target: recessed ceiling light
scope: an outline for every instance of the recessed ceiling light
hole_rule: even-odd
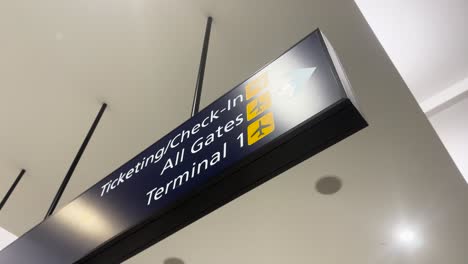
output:
[[[332,176],[328,175],[330,176],[325,176],[319,179],[316,183],[316,190],[320,193],[325,195],[329,195],[337,193],[342,187],[342,181],[336,176]]]
[[[164,260],[163,264],[184,264],[184,261],[182,259],[174,257],[170,257],[172,258],[168,258]]]
[[[404,229],[399,232],[398,237],[400,241],[400,242],[405,243],[413,243],[415,240],[416,236],[414,232],[414,231],[408,229]]]
[[[413,248],[419,246],[421,243],[420,237],[414,229],[408,227],[398,228],[395,234],[395,238],[398,245],[408,248]]]

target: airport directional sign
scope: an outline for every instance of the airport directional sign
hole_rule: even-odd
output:
[[[168,134],[144,150],[90,188],[52,216],[36,226],[0,252],[0,263],[21,264],[27,263],[44,264],[87,263],[118,263],[134,255],[291,167],[367,126],[366,122],[357,107],[346,77],[335,53],[320,31],[316,30],[268,65],[264,67]]]

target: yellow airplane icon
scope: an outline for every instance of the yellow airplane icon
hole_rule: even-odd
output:
[[[268,76],[266,72],[257,77],[255,80],[250,81],[245,87],[246,91],[246,100],[249,100],[258,94],[264,89],[268,87]]]
[[[255,143],[269,134],[273,132],[275,128],[274,121],[273,113],[271,112],[270,112],[248,126],[247,130],[248,138],[248,145],[251,145]]]
[[[247,104],[247,120],[249,121],[260,115],[264,112],[271,107],[272,103],[271,96],[269,92],[265,92],[257,98],[253,100]]]

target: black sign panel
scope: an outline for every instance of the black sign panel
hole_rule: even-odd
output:
[[[128,258],[192,222],[303,160],[359,130],[367,125],[356,107],[337,59],[321,33],[317,29],[277,59],[149,147],[82,194],[54,215],[32,229],[0,253],[0,263],[45,263],[50,264],[77,263],[116,263]]]

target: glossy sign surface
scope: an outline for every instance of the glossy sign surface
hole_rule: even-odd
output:
[[[148,220],[162,216],[169,210],[199,194],[212,184],[221,180],[225,171],[234,169],[245,160],[335,104],[351,97],[345,91],[319,31],[315,31],[267,66],[208,106],[195,116],[149,147],[96,184],[54,215],[34,228],[0,253],[0,262],[17,263],[72,263],[78,261],[99,247],[117,238],[132,228]]]

